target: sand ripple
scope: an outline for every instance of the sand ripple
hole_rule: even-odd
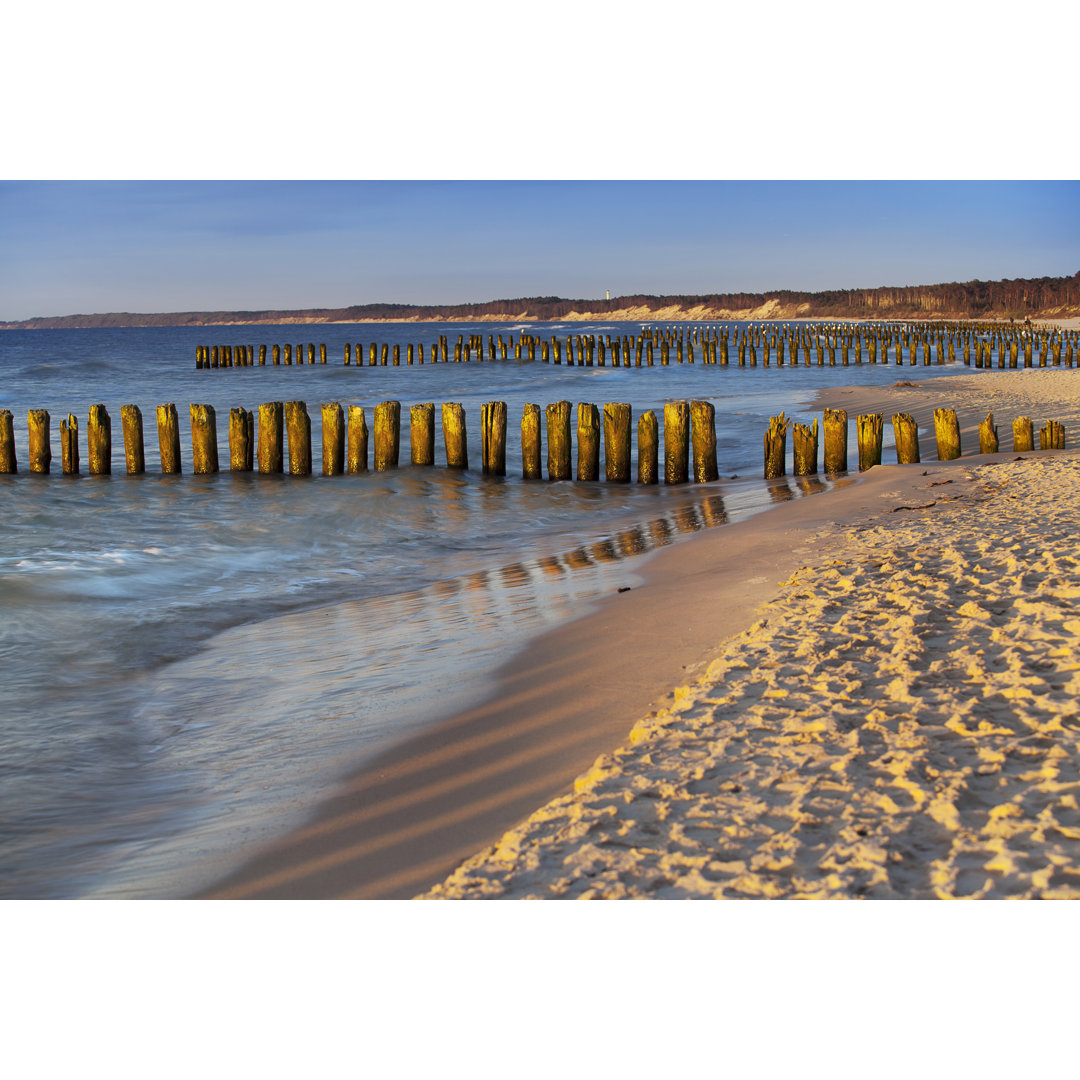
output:
[[[872,524],[852,531],[817,564],[796,573],[749,631],[729,641],[697,684],[676,690],[670,707],[635,724],[626,745],[598,759],[571,794],[549,803],[426,895],[433,897],[880,897],[1080,897],[1080,650],[1080,564],[1075,553],[1080,498],[1080,459],[1068,452],[961,466],[922,481],[915,509],[884,505]]]

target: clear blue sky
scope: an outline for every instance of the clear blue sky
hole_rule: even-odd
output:
[[[537,295],[589,298],[637,293],[661,294],[863,287],[1070,274],[1080,270],[1080,182],[1070,181],[442,181],[17,181],[0,183],[0,319],[110,311],[167,311],[323,307],[382,301],[440,304]]]

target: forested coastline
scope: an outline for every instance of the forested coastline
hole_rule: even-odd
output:
[[[1034,319],[1080,315],[1080,271],[1073,276],[805,292],[787,290],[693,295],[630,295],[601,299],[570,299],[551,296],[507,299],[456,305],[364,304],[345,307],[280,310],[149,313],[122,312],[43,317],[0,323],[2,329],[288,324],[293,323],[342,323],[376,321],[485,321],[531,319],[541,321],[588,318],[694,320],[742,318],[947,319]]]

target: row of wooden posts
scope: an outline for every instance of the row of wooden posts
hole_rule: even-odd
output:
[[[809,425],[791,422],[782,414],[772,418],[764,437],[764,475],[767,480],[785,475],[787,432],[792,430],[794,475],[812,475],[817,473],[819,431],[817,418]],[[823,468],[826,474],[844,473],[848,468],[848,415],[846,410],[825,409],[822,426],[824,438]],[[856,440],[859,471],[864,471],[882,463],[884,415],[876,413],[856,416]],[[939,408],[934,411],[935,436],[938,460],[951,460],[961,456],[961,440],[958,420],[954,409]],[[892,416],[897,464],[920,463],[919,432],[914,418],[909,413],[897,413]],[[1013,421],[1013,452],[1034,450],[1034,425],[1030,418],[1023,416]],[[1049,419],[1039,433],[1039,449],[1065,449],[1065,431],[1061,423]],[[990,412],[979,428],[980,454],[999,453],[999,435],[993,416]]]
[[[230,408],[228,433],[230,470],[284,473],[286,442],[290,475],[309,475],[312,471],[311,419],[304,401],[263,403],[256,414],[243,408]],[[694,479],[700,483],[717,479],[714,405],[705,401],[680,401],[664,405],[664,478],[670,484],[688,482],[691,445]],[[631,405],[606,403],[602,415],[595,404],[577,405],[577,480],[598,480],[602,429],[606,479],[617,483],[631,481]],[[364,407],[333,402],[322,406],[322,474],[327,475],[368,472],[369,431]],[[546,406],[547,475],[550,480],[572,479],[571,402],[563,400]],[[481,406],[481,466],[485,475],[506,475],[507,403],[493,400]],[[373,408],[372,465],[377,472],[399,466],[401,407],[398,401],[384,401]],[[209,404],[190,405],[192,472],[202,474],[219,472],[216,412]],[[470,466],[465,411],[459,402],[441,405],[442,432],[447,467],[465,469]],[[409,409],[411,464],[425,466],[435,465],[435,404],[422,402]],[[104,404],[90,406],[87,439],[90,474],[111,473],[112,423]],[[525,404],[521,421],[522,475],[527,479],[542,479],[541,410],[537,404]],[[156,408],[161,473],[181,473],[179,417],[174,403]],[[655,412],[648,410],[638,420],[638,483],[658,483],[659,425]],[[52,460],[49,411],[40,409],[28,412],[29,471],[48,474]],[[127,473],[145,473],[143,418],[137,405],[123,405],[121,415]],[[71,414],[59,424],[63,474],[80,473],[78,419]],[[0,473],[18,473],[12,412],[0,409]]]
[[[760,359],[762,366],[797,367],[813,365],[844,366],[863,363],[863,337],[841,335],[760,337],[741,335],[730,346],[727,333],[701,336],[696,354],[693,336],[673,338],[642,333],[634,337],[582,335],[561,342],[559,338],[542,339],[522,333],[515,344],[489,334],[486,345],[481,335],[460,336],[453,348],[453,363],[485,360],[507,359],[512,346],[516,358],[540,359],[544,363],[571,366],[653,367],[695,362],[697,355],[705,365],[757,367]],[[895,337],[867,336],[866,363],[888,363],[890,345],[895,365],[941,365],[958,362],[957,347],[965,365],[980,368],[995,366],[999,368],[1080,366],[1080,347],[1068,336],[1044,337],[1036,354],[1033,338],[983,339],[972,335],[906,338],[898,332]],[[196,369],[262,366],[294,365],[293,346],[265,345],[196,345]],[[436,344],[405,344],[404,364],[451,363],[450,344],[444,334]],[[403,357],[401,344],[368,344],[367,366],[401,366]],[[344,366],[363,366],[364,344],[344,344]],[[306,364],[327,364],[327,346],[307,343]],[[294,364],[305,364],[305,345],[297,344]]]
[[[284,472],[284,449],[287,440],[289,474],[308,475],[312,472],[311,421],[304,401],[263,403],[256,414],[243,408],[230,408],[228,432],[230,471]],[[709,401],[673,401],[664,405],[664,483],[683,484],[692,476],[697,483],[718,479],[714,406]],[[632,408],[624,403],[590,404],[577,404],[577,480],[599,480],[601,440],[604,451],[606,481],[631,481]],[[322,405],[322,474],[327,475],[368,472],[369,434],[364,407],[333,402]],[[793,474],[810,476],[818,472],[819,425],[793,424],[782,414],[772,418],[764,437],[764,476],[769,479],[785,475],[787,431],[793,430]],[[572,479],[571,403],[565,400],[546,405],[547,476],[551,481]],[[507,403],[493,400],[481,406],[481,462],[484,475],[506,475]],[[377,472],[399,465],[401,412],[399,401],[384,401],[374,408],[372,465]],[[192,472],[206,474],[219,472],[216,412],[209,404],[191,404]],[[90,406],[87,430],[88,470],[92,475],[112,472],[112,426],[107,408],[98,404]],[[447,467],[468,469],[469,457],[465,413],[461,403],[443,403],[440,414]],[[413,465],[435,465],[435,403],[420,403],[410,408],[410,452]],[[643,411],[637,425],[637,482],[658,483],[660,429],[654,410]],[[848,413],[844,410],[824,410],[824,473],[842,473],[848,470]],[[525,479],[543,479],[540,405],[525,404],[521,421],[522,474]],[[181,473],[179,417],[174,403],[156,407],[161,473]],[[29,471],[39,473],[51,472],[50,413],[40,409],[28,411]],[[127,474],[145,473],[143,418],[138,405],[120,407]],[[869,414],[856,417],[859,470],[882,464],[883,414]],[[934,413],[938,458],[945,461],[960,456],[960,430],[954,410],[938,408]],[[917,424],[909,413],[892,416],[898,464],[920,462]],[[80,474],[78,419],[71,414],[59,424],[62,473]],[[0,473],[17,473],[13,416],[9,410],[0,410]],[[1034,428],[1029,417],[1013,421],[1013,451],[1033,450]],[[1039,433],[1040,448],[1065,449],[1064,427],[1050,420]],[[997,453],[1000,441],[990,413],[980,427],[980,453]]]

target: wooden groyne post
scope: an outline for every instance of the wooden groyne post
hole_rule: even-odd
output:
[[[78,419],[72,414],[68,414],[68,417],[60,421],[60,440],[62,475],[78,475],[80,471],[78,436]]]
[[[988,413],[986,419],[980,423],[979,430],[980,454],[996,453],[999,451],[999,441],[998,432],[993,420],[993,413]]]
[[[800,423],[795,423],[792,428],[793,444],[793,473],[797,476],[817,475],[818,469],[818,455],[819,433],[818,421],[816,416],[810,426]]]
[[[539,405],[527,402],[523,408],[521,425],[522,465],[522,479],[542,479],[541,414]]]
[[[340,475],[344,472],[345,462],[345,413],[339,402],[322,403],[321,409],[322,431],[322,475],[327,476]]]
[[[1060,422],[1049,419],[1039,433],[1040,449],[1065,449],[1065,442],[1064,427]]]
[[[434,403],[420,403],[410,407],[410,444],[411,464],[421,466],[433,466],[435,462],[434,442],[435,438],[435,424]]]
[[[18,469],[14,438],[14,426],[13,415],[9,409],[1,409],[0,414],[0,474],[16,474]]]
[[[579,403],[577,413],[577,444],[578,448],[577,477],[578,481],[595,481],[599,479],[600,428],[599,411],[593,403]]]
[[[917,425],[913,417],[907,413],[895,413],[892,418],[897,458],[898,464],[920,463],[920,453]]]
[[[368,430],[363,406],[351,405],[348,408],[347,437],[347,454],[346,469],[349,474],[367,473],[368,469]]]
[[[571,402],[564,400],[546,405],[547,442],[548,446],[547,462],[549,480],[569,480],[571,476]]]
[[[88,460],[90,475],[111,475],[112,440],[111,431],[111,419],[104,404],[95,404],[90,406],[87,434],[88,444]]]
[[[441,410],[442,416],[442,425],[446,462],[447,466],[451,468],[468,469],[468,452],[466,418],[463,406],[459,403],[444,403]]]
[[[823,465],[825,474],[839,474],[847,471],[848,417],[847,411],[842,409],[835,410],[826,408],[824,412],[823,424],[824,446]]]
[[[383,471],[398,467],[400,444],[400,402],[396,400],[383,401],[375,407],[374,418],[374,467],[376,471]]]
[[[302,401],[286,401],[284,405],[285,427],[289,453],[289,474],[295,476],[310,475],[312,471],[311,424],[306,404]]]
[[[934,410],[935,431],[939,460],[950,460],[961,457],[961,446],[959,426],[955,411],[950,409],[939,408]]]
[[[857,416],[857,439],[859,466],[859,471],[866,471],[876,465],[881,465],[883,437],[883,415],[879,413],[861,415]]]
[[[653,410],[647,410],[642,413],[638,423],[638,462],[637,479],[639,484],[658,484],[659,429],[658,420]]]
[[[121,405],[121,420],[125,451],[126,470],[129,475],[143,474],[145,470],[145,461],[143,420],[140,408],[134,404]]]
[[[229,408],[229,429],[230,471],[240,472],[252,471],[254,462],[255,426],[253,412],[242,407]]]
[[[1023,452],[1033,450],[1034,446],[1034,434],[1033,423],[1029,417],[1021,416],[1014,420],[1012,424],[1013,432],[1013,452]]]
[[[284,454],[283,449],[283,403],[279,401],[261,403],[258,409],[257,459],[259,473],[283,473]]]
[[[609,403],[604,405],[604,435],[605,479],[609,482],[628,483],[631,478],[631,437],[632,409],[628,403]]]
[[[50,416],[47,410],[41,409],[33,409],[28,411],[29,457],[29,471],[36,473],[49,473],[52,458],[50,440]]]
[[[505,460],[507,421],[507,406],[505,402],[493,401],[481,404],[482,471],[484,475],[497,476],[506,476]]]
[[[764,479],[773,479],[785,475],[786,467],[786,438],[790,423],[783,412],[778,416],[771,417],[768,429],[764,435]]]
[[[219,467],[217,440],[216,417],[214,408],[208,404],[191,404],[189,408],[191,426],[193,471],[196,475],[218,473]]]
[[[690,403],[691,435],[692,441],[694,478],[697,483],[705,483],[719,479],[716,451],[715,408],[711,402],[700,400],[695,400]]]
[[[687,483],[689,475],[690,407],[687,401],[666,402],[664,409],[665,484],[672,485]]]
[[[156,413],[161,471],[165,475],[181,473],[179,420],[176,408],[172,402],[157,406]]]

